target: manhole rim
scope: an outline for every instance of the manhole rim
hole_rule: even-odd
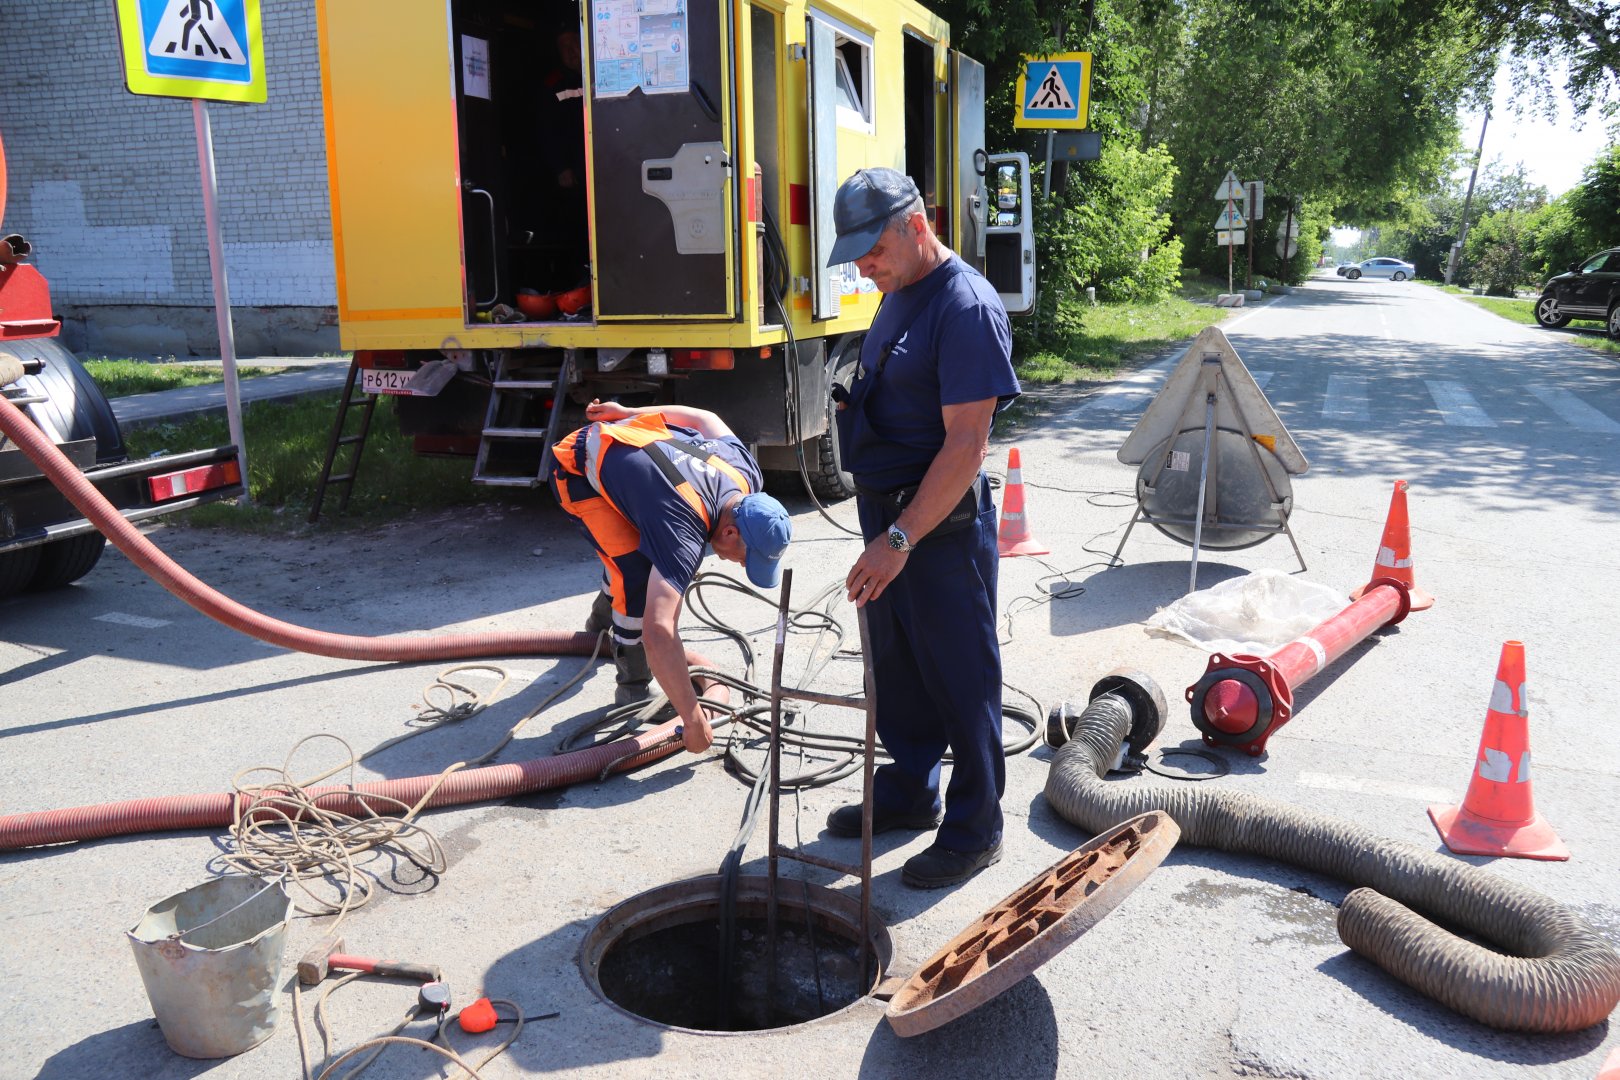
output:
[[[874,1022],[881,1016],[885,1003],[872,996],[884,982],[894,957],[893,939],[874,908],[869,934],[876,962],[876,974],[864,993],[843,1007],[806,1021],[776,1027],[734,1031],[697,1028],[668,1023],[641,1015],[613,1000],[602,988],[599,976],[600,962],[610,948],[632,930],[648,922],[693,909],[719,906],[721,876],[710,874],[656,886],[622,900],[597,918],[583,937],[575,960],[582,978],[599,1001],[633,1022],[669,1031],[712,1037],[764,1036],[795,1033],[815,1025],[840,1022],[862,1008],[875,1010]],[[778,879],[780,910],[795,913],[804,910],[804,889],[808,888],[810,911],[842,922],[849,930],[848,941],[859,943],[860,902],[829,887],[796,879]],[[737,902],[765,903],[768,880],[764,875],[740,875],[737,882]]]

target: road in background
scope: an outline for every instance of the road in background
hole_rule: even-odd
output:
[[[1604,722],[1620,692],[1620,641],[1606,599],[1620,591],[1620,365],[1421,285],[1326,278],[1226,323],[1233,344],[1312,463],[1294,482],[1293,527],[1314,580],[1347,591],[1368,579],[1395,479],[1408,479],[1415,577],[1439,602],[1350,653],[1303,688],[1297,715],[1258,759],[1226,754],[1232,774],[1207,783],[1313,808],[1429,851],[1439,847],[1424,807],[1462,798],[1504,640],[1525,641],[1537,804],[1574,853],[1569,863],[1468,859],[1555,896],[1620,943],[1620,865],[1612,832],[1620,786],[1620,729]],[[1605,1025],[1568,1037],[1511,1036],[1486,1029],[1409,990],[1345,949],[1333,929],[1345,884],[1271,862],[1182,846],[1115,912],[1031,978],[941,1032],[901,1041],[870,1003],[786,1032],[719,1037],[672,1031],[633,1020],[593,996],[574,963],[584,933],[613,904],[657,886],[717,869],[747,794],[715,757],[680,756],[627,777],[425,816],[451,863],[438,879],[374,862],[387,887],[344,924],[351,950],[441,963],[461,1005],[483,991],[562,1016],[532,1026],[484,1075],[940,1077],[1592,1077],[1618,1038]],[[240,768],[280,764],[300,737],[331,731],[361,751],[407,729],[440,665],[365,665],[290,654],[209,624],[112,554],[83,583],[58,595],[0,602],[0,805],[10,813],[161,794],[225,790]],[[1093,392],[1034,391],[1031,421],[991,449],[995,472],[1020,447],[1031,527],[1053,555],[1002,562],[1006,680],[1043,701],[1081,700],[1100,674],[1127,665],[1156,678],[1172,705],[1160,746],[1198,745],[1181,693],[1205,668],[1200,650],[1144,632],[1143,621],[1185,592],[1189,549],[1144,526],[1133,531],[1118,568],[1102,569],[1134,511],[1134,471],[1113,457],[1172,360]],[[155,538],[183,564],[245,603],[287,620],[350,633],[578,626],[598,572],[567,520],[539,495],[361,533],[269,539],[160,528]],[[13,926],[0,950],[13,977],[0,987],[0,1033],[20,1074],[50,1077],[295,1076],[299,1066],[290,1023],[257,1050],[214,1066],[174,1058],[165,1047],[121,935],[150,903],[204,879],[219,848],[213,833],[183,833],[0,855],[0,901]],[[918,893],[899,884],[899,866],[924,840],[880,836],[874,901],[896,941],[895,972],[906,973],[982,911],[1087,837],[1054,814],[1042,794],[1051,753],[1041,749],[1009,761],[1007,858],[957,890]],[[497,660],[513,677],[509,696],[479,716],[389,749],[357,776],[418,776],[480,752],[578,670],[579,660]],[[843,578],[858,545],[797,501],[791,562],[799,604]],[[612,697],[612,672],[600,669],[523,729],[501,761],[543,756]],[[393,1026],[412,993],[371,985],[333,996],[340,1046]],[[854,844],[820,835],[826,813],[859,791],[850,779],[785,802],[809,851],[853,859]],[[1286,540],[1204,556],[1201,587],[1256,568],[1299,569]],[[773,612],[767,604],[723,594],[713,604],[769,658]],[[437,1076],[435,1061],[394,1049],[367,1072],[378,1079]],[[699,628],[687,640],[728,669],[743,670],[737,649]],[[827,691],[857,689],[859,665],[836,659],[816,680]],[[792,680],[829,646],[794,634],[787,667]],[[322,923],[298,919],[289,933],[289,964],[322,934]],[[302,749],[294,773],[332,763],[333,744]],[[810,726],[853,732],[853,716],[820,708]],[[1065,580],[1084,591],[1051,600]]]

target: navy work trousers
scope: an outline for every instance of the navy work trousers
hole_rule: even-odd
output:
[[[980,510],[976,524],[945,535],[925,537],[908,556],[905,567],[877,600],[866,605],[876,695],[878,735],[893,761],[876,770],[874,805],[884,811],[921,811],[939,807],[941,760],[948,747],[954,761],[944,798],[945,818],[936,838],[941,845],[957,851],[979,851],[998,843],[1002,836],[1001,796],[1006,783],[1001,733],[1001,665],[995,621],[998,560],[995,509],[986,480],[979,476]],[[881,499],[858,497],[860,525],[868,541],[886,531],[894,516]]]

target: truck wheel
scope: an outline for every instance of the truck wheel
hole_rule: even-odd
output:
[[[0,553],[0,600],[23,590],[29,585],[36,571],[40,558],[40,548],[36,546]]]
[[[91,532],[51,542],[36,549],[39,553],[38,565],[33,575],[29,588],[35,592],[63,587],[85,576],[98,564],[106,545],[106,537],[98,532]]]
[[[835,501],[848,498],[856,494],[853,478],[843,467],[835,420],[836,407],[830,399],[826,404],[827,432],[811,440],[806,447],[806,463],[812,495],[824,501]],[[833,358],[832,382],[848,390],[860,355],[861,335],[846,340],[845,346]]]

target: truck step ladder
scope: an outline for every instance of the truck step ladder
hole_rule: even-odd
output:
[[[314,524],[319,518],[328,486],[341,486],[342,490],[337,509],[339,515],[346,509],[358,470],[365,441],[368,435],[378,395],[362,392],[357,399],[354,391],[360,370],[358,352],[351,362],[333,426],[325,458],[314,495],[308,522]],[[333,470],[341,450],[350,447],[345,472],[334,475]],[[357,432],[347,433],[350,410],[359,410],[359,427]]]
[[[563,391],[568,385],[573,355],[572,350],[563,350],[561,362],[548,362],[510,352],[499,352],[486,416],[472,475],[475,483],[495,486],[536,487],[544,483],[551,466],[551,447],[561,435]],[[544,414],[544,426],[535,425],[543,407],[537,403],[550,396],[551,406]]]

